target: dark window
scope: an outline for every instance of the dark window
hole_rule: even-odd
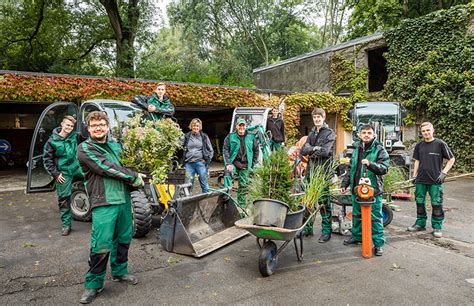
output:
[[[383,53],[388,52],[388,47],[385,46],[367,51],[369,71],[369,92],[376,92],[382,90],[386,82],[388,77],[387,66],[387,60],[383,57]]]

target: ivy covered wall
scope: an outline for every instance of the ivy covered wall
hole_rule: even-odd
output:
[[[473,145],[473,126],[472,122],[474,94],[474,33],[468,27],[473,24],[474,8],[473,3],[446,10],[438,11],[417,19],[406,20],[400,26],[385,33],[385,37],[389,50],[387,56],[389,77],[385,87],[384,93],[389,99],[402,102],[413,115],[408,119],[419,124],[424,121],[431,121],[435,128],[435,137],[439,137],[448,143],[454,152],[456,159],[455,168],[459,170],[472,171]]]
[[[68,101],[78,103],[91,99],[113,99],[129,101],[136,95],[151,95],[156,85],[156,82],[107,78],[97,78],[72,76],[35,75],[25,74],[11,74],[0,75],[0,101],[52,102],[59,101]],[[202,86],[194,84],[185,84],[167,83],[167,93],[175,106],[220,106],[232,108],[246,106],[264,106],[271,107],[279,105],[281,98],[285,98],[286,108],[284,118],[287,137],[294,141],[298,135],[300,110],[309,111],[316,107],[322,107],[329,113],[338,114],[345,124],[345,128],[350,129],[350,122],[347,116],[347,111],[351,104],[351,99],[336,97],[330,93],[315,93],[293,94],[285,96],[271,96],[247,89],[232,88],[211,86]]]

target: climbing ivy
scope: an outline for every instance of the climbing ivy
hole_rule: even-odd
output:
[[[368,71],[366,68],[357,69],[354,64],[354,61],[347,59],[342,55],[338,53],[333,53],[331,61],[331,83],[332,93],[336,94],[345,89],[350,90],[352,94],[351,97],[352,103],[354,103],[365,100],[365,98],[367,91],[366,87]],[[354,56],[359,53],[359,51],[355,51]]]
[[[418,124],[424,121],[431,121],[435,127],[435,136],[445,140],[453,150],[456,157],[455,167],[459,170],[472,171],[472,156],[473,132],[472,127],[474,70],[474,38],[472,30],[468,30],[470,19],[474,12],[474,5],[469,4],[455,7],[448,10],[437,11],[423,17],[404,21],[396,28],[388,31],[384,34],[389,50],[387,55],[389,78],[385,87],[385,94],[389,99],[402,101]]]
[[[90,99],[115,99],[129,101],[136,95],[150,95],[156,86],[156,82],[129,79],[97,78],[74,76],[64,76],[17,74],[5,74],[0,77],[0,100],[8,100],[13,101],[17,100],[34,102],[39,101],[44,102],[67,101],[78,103]],[[270,97],[264,94],[260,94],[255,91],[241,88],[231,88],[219,86],[209,86],[190,84],[167,83],[167,93],[176,106],[189,106],[193,105],[206,106],[219,106],[232,107],[246,106],[277,107],[280,101],[280,97],[274,95]],[[284,113],[285,129],[288,138],[294,140],[298,134],[299,118],[300,110],[310,111],[315,107],[321,107],[329,113],[336,113],[341,115],[346,129],[350,129],[350,121],[346,114],[351,104],[351,100],[335,96],[329,93],[305,93],[303,94],[292,94],[285,97],[287,108]]]
[[[333,94],[325,92],[310,92],[306,93],[302,93],[292,94],[286,97],[285,101],[288,106],[284,118],[287,137],[294,139],[298,132],[296,127],[300,125],[299,118],[300,111],[310,111],[316,107],[323,108],[328,113],[336,113],[343,120],[345,129],[349,131],[351,128],[351,120],[347,115],[348,111],[352,105],[351,99],[334,96]]]

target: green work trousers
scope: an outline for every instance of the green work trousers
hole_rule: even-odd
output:
[[[426,184],[416,183],[415,188],[415,197],[417,208],[417,217],[416,224],[424,228],[426,227],[427,218],[426,207],[426,194],[429,193],[431,201],[432,209],[431,223],[433,229],[441,229],[444,220],[443,201],[443,188],[441,184]]]
[[[270,141],[270,147],[271,151],[276,151],[280,149],[281,147],[281,143],[277,142],[276,143],[273,139],[271,140]]]
[[[372,206],[371,214],[372,224],[372,240],[374,246],[383,246],[385,242],[384,233],[382,211],[382,195],[376,195],[375,198],[375,202]],[[360,205],[356,201],[356,196],[352,194],[352,239],[356,241],[362,241],[362,232],[361,213],[361,209]]]
[[[321,208],[320,212],[322,219],[322,234],[326,234],[330,235],[332,232],[332,214],[330,201],[330,197],[326,196],[323,196],[319,202],[318,205],[323,205]],[[306,225],[303,230],[308,233],[312,233],[314,221],[310,220]],[[327,192],[329,193],[329,189]]]
[[[71,172],[67,171],[63,171],[61,172],[65,181],[62,185],[56,181],[55,186],[58,198],[58,204],[60,212],[60,216],[62,223],[62,227],[71,227],[72,219],[71,210],[70,206],[71,202],[72,184],[75,179],[80,179],[84,177],[80,167],[79,166],[76,170]]]
[[[247,169],[238,169],[234,165],[234,169],[232,175],[228,176],[228,175],[224,176],[224,187],[228,187],[232,186],[232,178],[235,176],[233,175],[237,176],[238,181],[237,200],[239,206],[243,208],[247,208],[247,201],[246,203],[248,191],[249,177],[250,171]]]
[[[113,205],[99,207],[92,209],[92,226],[90,246],[89,270],[86,276],[85,288],[92,288],[97,289],[102,288],[106,272],[108,259],[110,254],[110,264],[112,276],[122,276],[128,274],[128,251],[132,236],[133,229],[132,226],[132,212],[131,210],[130,197],[125,204]]]

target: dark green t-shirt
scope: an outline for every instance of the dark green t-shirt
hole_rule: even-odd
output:
[[[454,156],[447,144],[443,141],[435,138],[433,141],[429,142],[423,141],[417,144],[414,151],[413,158],[419,161],[419,166],[417,176],[415,182],[425,184],[437,184],[437,180],[442,170],[443,163],[443,159],[451,160]]]

